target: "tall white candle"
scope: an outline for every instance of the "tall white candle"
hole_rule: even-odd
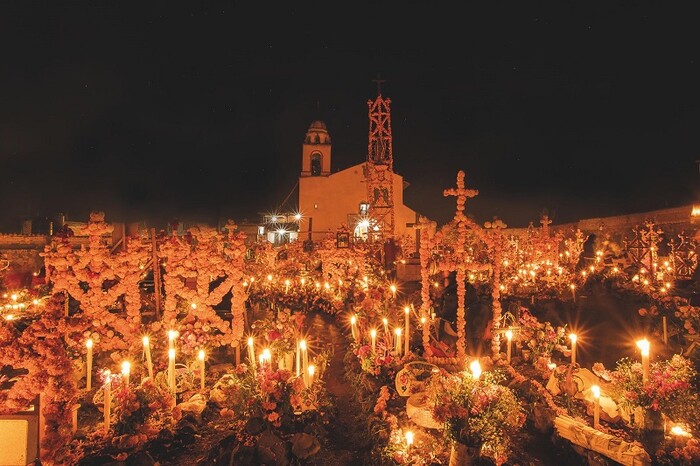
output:
[[[505,333],[507,341],[507,362],[510,363],[511,361],[511,350],[513,333],[510,329],[505,332]]]
[[[247,341],[248,349],[248,355],[249,363],[254,369],[256,366],[256,359],[254,347],[254,339],[253,337],[249,337]]]
[[[199,350],[198,355],[200,370],[200,389],[204,390],[205,386],[205,351],[203,350]]]
[[[301,368],[302,374],[306,373],[306,372],[308,368],[308,358],[307,343],[305,339],[304,339],[300,341],[300,347],[302,359],[302,366]]]
[[[401,339],[402,329],[400,328],[396,328],[395,331],[396,338],[395,341],[395,349],[397,356],[401,356]]]
[[[298,339],[297,338],[296,346],[296,350],[295,369],[296,375],[298,378],[301,374],[301,356],[300,343]]]
[[[590,387],[594,397],[594,420],[593,425],[596,430],[600,427],[599,421],[600,417],[600,386],[594,385]]]
[[[310,387],[313,383],[313,381],[315,373],[315,366],[313,365],[309,365],[308,367],[307,374],[308,372],[307,386],[309,386]]]
[[[150,349],[150,342],[148,336],[143,336],[143,343],[146,360],[149,379],[153,380],[153,367]]]
[[[124,382],[124,386],[128,388],[129,387],[130,377],[130,369],[131,365],[129,361],[123,361],[121,366],[122,370],[121,371]]]
[[[103,413],[104,415],[104,429],[106,435],[109,431],[110,427],[111,409],[111,374],[109,371],[105,371],[104,397]]]
[[[405,326],[404,349],[404,353],[406,356],[409,352],[410,338],[410,309],[407,305],[404,309],[405,317]]]
[[[573,302],[575,303],[576,302],[576,298],[575,289],[576,288],[575,284],[570,284],[570,288],[572,293]]]
[[[169,363],[168,368],[168,382],[171,393],[175,396],[176,390],[175,360],[176,352],[174,348],[168,350]]]
[[[167,334],[168,336],[169,349],[174,349],[175,345],[174,343],[175,339],[177,336],[177,331],[173,330],[169,330]]]
[[[92,373],[93,355],[93,340],[89,338],[86,342],[87,353],[86,372],[86,388],[88,391],[91,390]]]
[[[573,333],[569,334],[569,336],[571,343],[571,364],[575,364],[576,362],[577,337],[577,335]]]
[[[372,352],[376,352],[376,344],[377,330],[373,328],[373,329],[370,330],[371,342]]]
[[[636,342],[641,352],[641,356],[643,373],[643,383],[647,383],[649,376],[649,361],[650,347],[650,343],[645,337],[644,339]]]
[[[350,318],[352,337],[353,337],[353,341],[357,342],[357,329],[356,327],[357,319],[355,315],[354,315]]]

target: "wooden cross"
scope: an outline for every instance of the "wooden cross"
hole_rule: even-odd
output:
[[[550,220],[547,214],[543,214],[540,221],[543,231],[547,236],[549,233],[549,226],[552,222],[551,218]]]
[[[457,187],[455,188],[445,189],[443,193],[445,197],[450,196],[456,196],[457,200],[457,213],[456,211],[455,219],[463,218],[466,200],[468,198],[472,198],[478,195],[478,190],[465,188],[465,172],[461,169],[457,175]]]
[[[387,81],[385,79],[381,79],[379,72],[377,75],[377,78],[371,81],[377,83],[378,95],[381,96],[381,84]]]

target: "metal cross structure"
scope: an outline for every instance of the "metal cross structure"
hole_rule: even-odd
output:
[[[628,251],[633,262],[637,265],[644,268],[651,273],[653,279],[656,279],[656,272],[658,256],[658,244],[661,242],[663,231],[657,228],[652,220],[647,220],[643,226],[638,226],[633,229],[634,237],[629,241],[625,241],[625,247]]]
[[[385,81],[379,78],[372,80],[378,84],[378,94],[375,100],[368,100],[369,116],[369,141],[365,177],[367,185],[367,199],[370,205],[368,213],[370,218],[370,237],[377,239],[393,239],[395,232],[395,218],[393,184],[394,180],[393,167],[393,147],[390,106],[392,100],[381,97],[381,83]]]
[[[697,243],[688,238],[683,231],[678,236],[678,242],[672,240],[669,244],[671,248],[671,261],[674,275],[676,279],[691,279],[698,265]]]

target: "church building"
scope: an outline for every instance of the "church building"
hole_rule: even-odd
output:
[[[364,162],[332,173],[332,151],[331,136],[324,122],[317,120],[312,122],[306,133],[302,150],[302,164],[298,187],[299,199],[298,205],[303,217],[299,230],[299,239],[305,240],[312,239],[316,241],[324,239],[329,232],[335,233],[342,225],[346,225],[353,241],[384,241],[388,239],[415,241],[416,233],[413,226],[417,221],[417,213],[404,204],[403,194],[408,185],[399,174],[393,173],[393,158],[390,109],[390,100],[382,97],[380,92],[377,98],[368,102],[370,123],[368,153]]]

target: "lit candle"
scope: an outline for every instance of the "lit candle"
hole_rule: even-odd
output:
[[[646,383],[648,381],[649,373],[649,359],[650,347],[650,343],[645,337],[645,339],[635,342],[639,348],[641,352],[642,365],[643,373],[643,383]]]
[[[357,319],[355,315],[353,315],[350,320],[351,324],[351,330],[353,339],[356,343],[357,339],[357,332],[356,325]]]
[[[105,373],[104,396],[103,412],[104,416],[104,425],[105,435],[109,432],[110,427],[111,409],[111,373],[107,370]]]
[[[86,375],[86,389],[91,391],[92,368],[93,356],[93,340],[89,338],[86,342],[87,352]]]
[[[376,344],[377,330],[373,328],[373,329],[370,330],[371,341],[372,351],[375,352],[376,352]]]
[[[200,349],[198,353],[198,357],[200,364],[200,389],[204,390],[205,386],[205,351],[201,349]]]
[[[308,368],[308,358],[307,343],[305,339],[303,339],[300,343],[300,347],[302,359],[302,365],[301,369],[302,373],[306,373],[306,372]]]
[[[271,352],[269,348],[264,348],[261,354],[261,365],[271,365]]]
[[[405,433],[405,437],[407,446],[407,454],[409,452],[412,445],[414,442],[414,434],[412,431],[408,431]]]
[[[176,350],[172,348],[168,350],[169,361],[168,370],[168,379],[169,389],[175,397],[176,387],[175,362]]]
[[[254,369],[256,365],[256,360],[254,346],[254,339],[253,337],[249,337],[247,341],[248,347],[248,355],[249,363]]]
[[[124,386],[128,388],[130,379],[130,362],[128,361],[123,361],[121,366],[122,370],[121,371],[124,382]]]
[[[402,329],[400,328],[396,328],[395,331],[396,338],[395,343],[395,349],[397,356],[401,356],[401,337]]]
[[[478,359],[474,359],[470,364],[470,368],[472,375],[475,380],[479,380],[482,370]]]
[[[309,386],[310,387],[313,383],[313,381],[315,373],[315,366],[313,365],[309,365],[307,370],[308,374],[307,386]]]
[[[569,336],[571,343],[571,364],[575,364],[576,362],[576,357],[577,339],[577,335],[573,333],[569,334]]]
[[[590,387],[594,397],[594,418],[593,425],[596,430],[600,427],[599,423],[600,411],[600,386],[594,385]]]
[[[510,363],[511,361],[511,351],[513,333],[512,330],[508,329],[505,333],[505,334],[507,341],[507,362]]]
[[[570,284],[570,288],[572,292],[572,296],[574,304],[576,301],[575,288],[576,288],[575,284]]]
[[[177,336],[177,332],[174,330],[169,330],[167,333],[168,337],[169,347],[169,349],[174,349],[174,341]]]
[[[392,284],[391,283],[390,288],[391,292],[394,299],[396,298],[396,293],[397,289],[396,285]]]
[[[382,319],[384,329],[384,333],[387,346],[388,344],[389,346],[391,339],[391,335],[389,331],[388,325],[388,321],[387,317]]]
[[[404,340],[404,353],[406,356],[409,352],[410,338],[410,309],[407,305],[404,309],[405,317],[405,331],[406,329]]]
[[[291,280],[287,279],[285,281],[285,294],[287,294],[289,290],[290,285],[290,281]]]
[[[153,367],[150,349],[150,344],[148,336],[143,336],[143,343],[147,366],[148,371],[148,375],[151,380],[153,380]]]

